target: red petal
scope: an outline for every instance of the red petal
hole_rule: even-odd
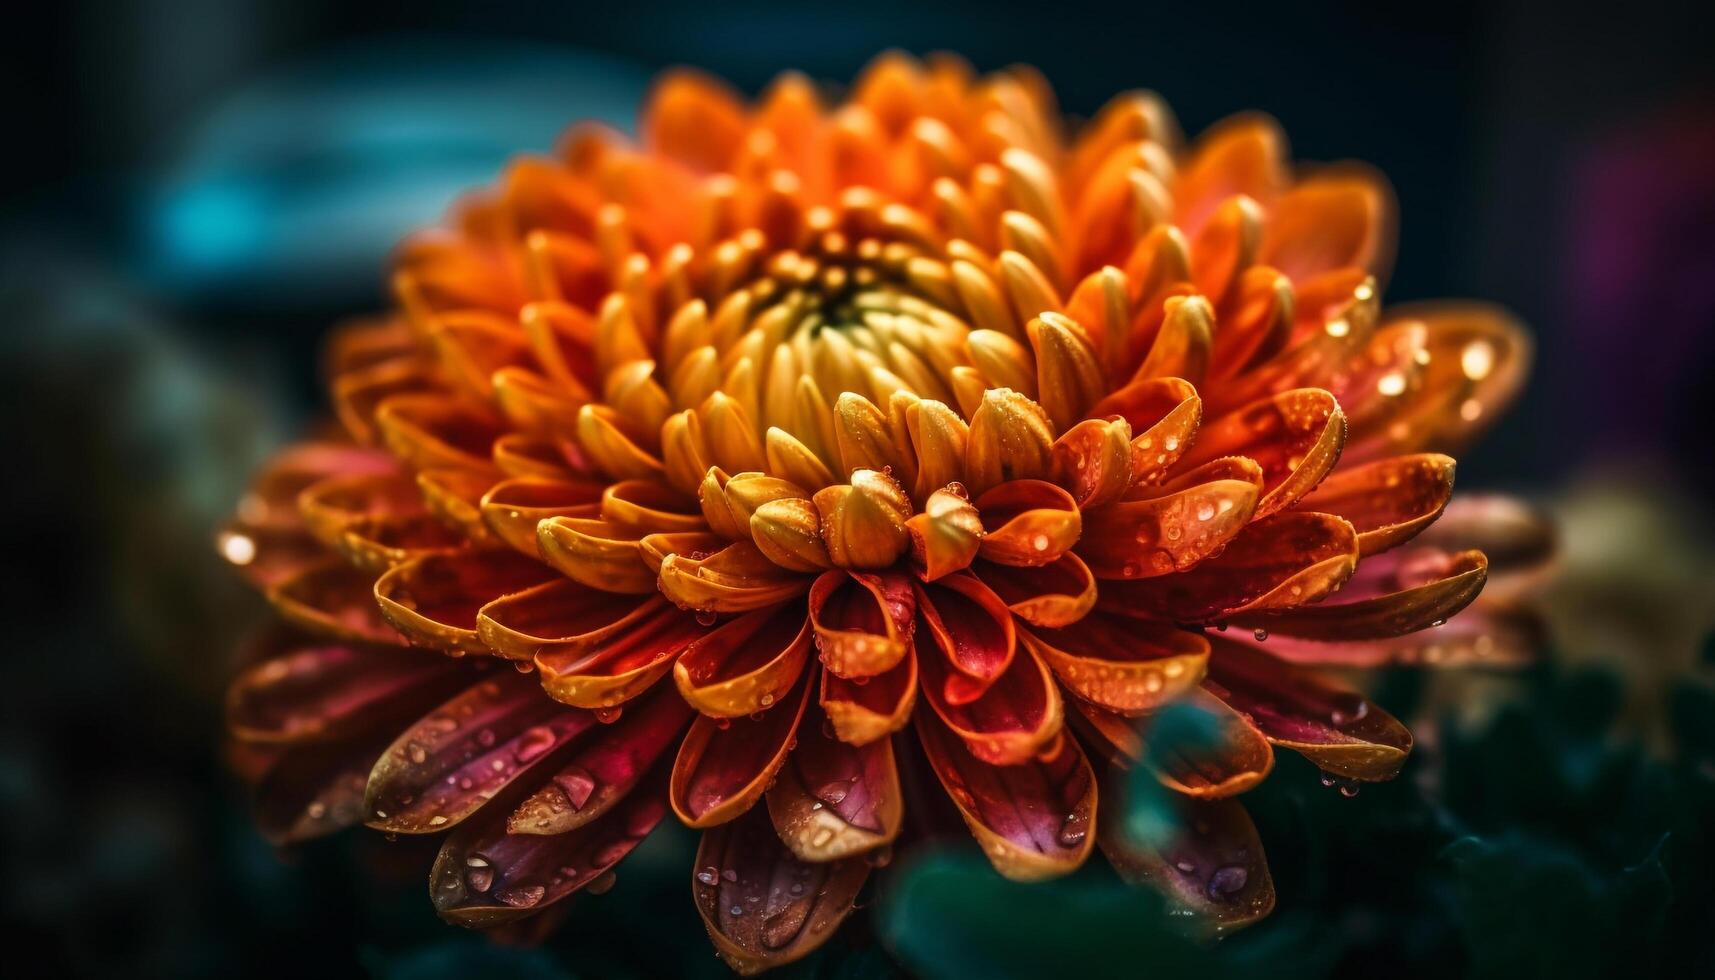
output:
[[[903,814],[903,798],[890,739],[882,739],[857,747],[838,740],[817,723],[801,725],[797,745],[766,797],[771,818],[782,841],[803,861],[825,862],[867,852],[891,843],[899,833]]]
[[[923,659],[925,698],[944,724],[962,738],[973,755],[992,765],[1014,765],[1028,760],[1058,735],[1063,723],[1063,708],[1059,692],[1046,665],[1028,648],[1012,658],[1008,669],[971,702],[954,702],[941,693],[955,686],[957,674],[947,669],[943,659],[932,654]]]
[[[965,743],[930,713],[916,712],[917,731],[932,767],[995,868],[1005,877],[1023,881],[1040,880],[1070,873],[1084,862],[1093,844],[1091,825],[1095,818],[1097,790],[1092,770],[1074,739],[1062,738],[1043,755],[1018,765],[994,766],[972,756]]]
[[[1267,916],[1276,904],[1274,888],[1258,833],[1246,810],[1235,800],[1201,801],[1179,798],[1177,828],[1169,840],[1157,848],[1133,839],[1125,833],[1119,809],[1100,822],[1100,846],[1121,877],[1134,883],[1147,883],[1159,889],[1174,902],[1209,919],[1216,933],[1243,926]]]
[[[664,685],[617,716],[597,715],[605,723],[586,730],[560,759],[550,778],[514,809],[506,824],[511,834],[563,834],[588,824],[627,796],[669,748],[677,744],[693,712],[674,691]]]
[[[810,588],[809,612],[822,662],[832,673],[846,678],[874,676],[894,669],[909,649],[913,635],[916,596],[908,576],[897,574],[835,571],[822,574]]]
[[[227,721],[230,732],[243,740],[276,743],[314,742],[346,738],[359,731],[369,731],[393,718],[436,690],[450,694],[465,673],[445,658],[426,657],[394,647],[343,645],[306,645],[247,667],[232,683],[227,692]]]
[[[733,969],[748,975],[798,960],[825,942],[849,913],[869,871],[869,864],[859,857],[825,863],[804,863],[785,848],[765,815],[757,811],[704,833],[698,850],[693,888],[694,901],[718,953]]]
[[[541,564],[507,551],[472,551],[453,554],[426,556],[395,567],[374,582],[374,595],[384,616],[411,642],[454,652],[489,652],[477,633],[478,611],[497,597],[516,593],[551,579],[554,573]]]
[[[780,704],[758,716],[728,720],[698,716],[683,742],[673,768],[670,794],[673,808],[683,822],[694,828],[706,828],[730,821],[749,808],[759,799],[786,759],[809,699],[810,671],[802,672],[797,686]]]
[[[1184,571],[1221,549],[1250,522],[1258,499],[1258,486],[1246,480],[1220,478],[1179,489],[1161,488],[1159,495],[1124,500],[1093,509],[1085,515],[1086,531],[1077,551],[1099,579],[1146,579]]]
[[[621,617],[537,654],[535,661],[541,675],[541,684],[550,696],[568,704],[595,709],[610,709],[640,694],[666,673],[682,650],[707,630],[696,619],[657,596],[642,603]]]
[[[1285,662],[1249,645],[1218,637],[1211,639],[1214,649],[1206,688],[1235,709],[1247,715],[1273,744],[1293,748],[1330,773],[1352,779],[1369,781],[1386,780],[1397,774],[1412,746],[1412,734],[1397,720],[1356,692],[1344,689],[1324,677]]]
[[[1356,534],[1346,522],[1330,515],[1287,512],[1250,525],[1230,542],[1224,551],[1184,572],[1131,582],[1112,582],[1103,588],[1097,607],[1123,615],[1183,623],[1204,623],[1237,611],[1277,608],[1315,602],[1343,583],[1356,567]]]
[[[330,558],[300,570],[268,591],[267,596],[277,612],[291,624],[313,633],[351,642],[393,644],[403,643],[403,638],[382,616],[374,597],[374,574],[361,571],[336,558]]]
[[[389,832],[414,834],[439,832],[463,821],[509,784],[545,762],[555,761],[555,751],[597,722],[593,714],[561,705],[542,695],[531,678],[504,671],[460,693],[401,733],[376,763],[370,777],[365,806],[369,825]]]
[[[1082,527],[1078,504],[1064,489],[1042,480],[1013,480],[994,487],[975,502],[985,528],[978,553],[988,561],[1015,566],[1037,566],[1053,562],[1077,543]]]
[[[596,642],[591,635],[598,634],[649,601],[645,596],[602,592],[561,577],[496,599],[479,609],[475,628],[481,641],[496,654],[510,659],[528,661],[540,654],[563,652],[583,654]]]
[[[431,897],[443,920],[471,927],[496,925],[538,913],[602,877],[651,832],[667,812],[659,770],[649,785],[640,786],[599,819],[560,835],[516,834],[506,832],[504,807],[492,807],[448,837],[438,856],[430,876]]]
[[[1369,556],[1404,543],[1437,519],[1447,504],[1452,491],[1455,462],[1452,458],[1435,453],[1387,458],[1334,472],[1296,505],[1301,509],[1333,514],[1347,520],[1359,534],[1360,555]]]
[[[949,704],[967,704],[981,696],[1011,666],[1016,648],[1016,638],[1011,614],[999,596],[971,575],[956,573],[933,583],[916,585],[922,622],[919,645],[927,638],[944,657],[938,659],[928,652],[937,669],[933,675],[941,697]]]
[[[1341,601],[1267,611],[1233,618],[1235,624],[1313,640],[1333,641],[1381,639],[1409,634],[1444,622],[1471,602],[1482,589],[1487,573],[1487,561],[1481,552],[1471,551],[1451,555],[1437,549],[1415,548],[1365,560],[1339,595]]]

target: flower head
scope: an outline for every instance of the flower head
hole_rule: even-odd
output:
[[[1503,407],[1522,380],[1529,342],[1502,313],[1471,305],[1382,312],[1379,291],[1392,249],[1393,198],[1377,174],[1352,166],[1294,172],[1273,123],[1252,115],[1222,123],[1187,149],[1158,97],[1127,93],[1075,131],[1061,121],[1045,82],[1027,68],[976,78],[960,61],[883,56],[833,104],[798,75],[783,76],[753,106],[696,74],[669,74],[653,91],[636,143],[598,128],[574,128],[555,157],[525,159],[398,251],[393,314],[338,333],[329,356],[335,405],[351,441],[291,449],[264,473],[223,542],[300,633],[242,673],[232,689],[233,730],[262,775],[270,829],[292,839],[357,821],[400,835],[448,832],[430,886],[447,919],[482,926],[533,914],[599,881],[666,814],[704,831],[694,897],[718,951],[743,971],[789,962],[825,940],[903,824],[898,752],[920,753],[1001,874],[1029,880],[1071,872],[1099,845],[1123,873],[1151,879],[1222,925],[1266,915],[1274,896],[1251,825],[1232,797],[1262,780],[1284,745],[1343,781],[1389,779],[1411,750],[1411,735],[1379,706],[1306,666],[1378,662],[1470,603],[1486,579],[1482,553],[1406,546],[1448,503],[1456,451]],[[1155,849],[1108,828],[1094,766],[1145,764],[1202,815],[1203,832]],[[1155,712],[1182,700],[1209,713],[1219,737],[1169,758],[1144,751]]]

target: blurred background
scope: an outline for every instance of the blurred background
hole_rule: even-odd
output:
[[[1715,8],[1706,3],[1295,3],[1245,9],[1139,3],[1108,11],[1067,3],[656,4],[416,3],[382,7],[327,0],[69,0],[9,13],[3,63],[8,143],[0,206],[0,390],[5,391],[5,676],[0,688],[0,904],[9,968],[52,975],[720,976],[684,891],[691,839],[665,831],[543,946],[501,948],[437,922],[422,891],[427,854],[357,834],[280,855],[252,831],[242,793],[220,766],[218,698],[234,644],[258,604],[215,564],[210,534],[252,467],[319,412],[316,346],[331,321],[381,306],[386,250],[519,152],[546,149],[567,122],[592,116],[626,127],[653,72],[695,63],[754,93],[783,67],[844,82],[881,48],[958,51],[983,70],[1022,60],[1043,70],[1074,117],[1131,87],[1158,89],[1191,134],[1241,108],[1273,113],[1304,160],[1366,159],[1392,177],[1402,210],[1401,241],[1390,301],[1472,295],[1507,305],[1536,330],[1535,377],[1515,410],[1460,467],[1461,488],[1512,491],[1559,517],[1563,558],[1545,602],[1554,642],[1545,664],[1515,676],[1456,684],[1384,677],[1384,702],[1431,735],[1403,779],[1346,801],[1290,759],[1253,799],[1281,892],[1276,918],[1214,948],[1183,941],[1148,898],[1087,877],[1019,893],[954,853],[912,862],[801,975],[1020,976],[1040,963],[1091,975],[1269,972],[1597,976],[1622,966],[1715,975],[1710,834],[1715,832],[1715,549],[1710,548],[1715,404]],[[947,949],[984,944],[998,950],[979,973]]]

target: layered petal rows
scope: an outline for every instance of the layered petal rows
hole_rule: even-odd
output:
[[[327,362],[341,436],[289,449],[262,472],[219,545],[266,593],[284,621],[232,685],[234,755],[258,784],[264,830],[287,842],[359,822],[396,834],[446,834],[429,888],[445,919],[485,928],[536,913],[601,882],[639,841],[669,816],[703,831],[692,894],[718,953],[743,973],[794,961],[827,939],[906,824],[905,767],[926,767],[1002,875],[1033,880],[1073,871],[1099,845],[1119,869],[1227,926],[1266,915],[1274,899],[1253,826],[1233,797],[1265,778],[1283,745],[1342,781],[1390,779],[1412,749],[1409,731],[1380,707],[1313,668],[1390,662],[1411,634],[1441,627],[1483,589],[1489,560],[1453,535],[1413,541],[1449,505],[1455,454],[1504,408],[1524,379],[1531,342],[1503,312],[1471,304],[1383,310],[1379,299],[1393,245],[1393,197],[1378,174],[1353,166],[1295,170],[1272,121],[1241,115],[1183,146],[1168,108],[1149,92],[1120,95],[1084,126],[1068,130],[1044,81],[1028,68],[978,78],[957,59],[882,56],[839,102],[790,73],[750,104],[709,78],[678,72],[659,81],[634,139],[576,126],[553,157],[523,159],[397,252],[392,313],[337,332]],[[1103,773],[1144,764],[1197,815],[1185,839],[1153,850],[1128,839],[1101,805]],[[1200,706],[1220,736],[1196,752],[1148,752],[1152,719],[1174,702]],[[1475,656],[1523,648],[1497,619],[1449,623]]]

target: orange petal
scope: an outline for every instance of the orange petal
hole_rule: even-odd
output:
[[[378,515],[359,519],[347,525],[339,537],[338,550],[353,565],[367,572],[378,574],[407,561],[434,555],[447,555],[461,550],[467,545],[464,537],[434,516],[426,513]]]
[[[909,720],[918,691],[917,653],[908,648],[902,660],[890,670],[875,677],[845,680],[828,670],[822,671],[819,701],[836,737],[851,745],[866,745],[903,728]]]
[[[1077,551],[1099,579],[1149,578],[1183,572],[1221,549],[1250,522],[1258,499],[1258,488],[1252,482],[1236,479],[1216,479],[1140,499],[1127,499],[1090,510],[1084,517],[1086,528]]]
[[[1181,794],[1206,799],[1224,798],[1246,791],[1261,782],[1273,768],[1274,756],[1269,741],[1250,719],[1200,687],[1187,693],[1185,701],[1213,717],[1215,737],[1210,744],[1179,746],[1150,752],[1147,762],[1161,784]],[[1149,745],[1149,728],[1146,720],[1139,736]]]
[[[1393,258],[1396,203],[1386,178],[1371,168],[1348,164],[1303,179],[1270,206],[1258,261],[1276,268],[1296,282],[1328,271],[1357,265],[1384,279]]]
[[[900,831],[905,806],[890,740],[883,739],[857,747],[836,739],[819,724],[801,725],[797,745],[766,798],[768,810],[781,840],[801,861],[826,862],[872,851],[892,843]]]
[[[1139,433],[1131,441],[1131,469],[1129,487],[1155,481],[1188,449],[1201,421],[1202,402],[1193,386],[1178,378],[1155,378],[1130,383],[1106,397],[1091,410],[1093,415],[1121,417],[1127,421],[1133,432]]]
[[[657,584],[662,594],[682,608],[703,612],[733,613],[765,608],[802,594],[809,588],[811,580],[806,576],[788,571],[773,563],[749,541],[733,543],[706,557],[678,554],[668,555],[661,563]]]
[[[929,712],[917,712],[918,735],[934,771],[997,871],[1012,880],[1035,881],[1061,876],[1077,869],[1088,856],[1095,840],[1090,831],[1096,818],[1097,790],[1094,775],[1075,739],[1062,737],[1042,756],[1017,765],[995,766],[978,759],[958,737]]]
[[[1026,630],[1021,635],[1026,645],[1041,657],[1071,693],[1105,708],[1132,715],[1157,708],[1183,695],[1202,679],[1209,654],[1208,643],[1200,635],[1159,623],[1137,622],[1098,611],[1065,628]]]
[[[542,565],[506,551],[472,551],[419,558],[393,568],[375,581],[373,591],[384,617],[412,643],[457,653],[489,652],[477,633],[477,612],[493,599],[525,590],[551,578],[553,573]]]
[[[604,612],[588,631],[535,655],[542,686],[552,698],[581,707],[609,710],[642,693],[671,668],[674,660],[687,645],[707,631],[694,617],[677,609],[661,597],[652,597],[618,618],[607,622],[610,613]]]
[[[723,84],[709,76],[682,68],[660,77],[646,101],[641,129],[644,144],[650,149],[696,170],[714,172],[724,171],[740,146],[745,130],[745,112],[739,97]]]
[[[532,661],[539,654],[555,652],[585,653],[594,643],[601,630],[628,615],[648,600],[645,596],[608,593],[557,577],[542,584],[494,599],[478,610],[476,628],[479,638],[496,654],[513,660]]]
[[[540,555],[548,565],[583,585],[610,592],[646,595],[656,590],[657,573],[648,567],[635,537],[598,519],[565,517],[544,518],[537,525]]]
[[[1175,904],[1200,915],[1216,934],[1248,925],[1267,916],[1275,906],[1275,892],[1259,836],[1247,812],[1237,800],[1202,801],[1178,798],[1176,829],[1168,840],[1156,847],[1136,840],[1126,834],[1119,807],[1114,809],[1115,816],[1100,821],[1099,842],[1103,852],[1123,880],[1155,886]]]
[[[1204,133],[1193,146],[1189,159],[1180,167],[1173,189],[1178,225],[1193,236],[1221,202],[1236,194],[1243,194],[1268,206],[1286,185],[1287,140],[1273,120],[1257,113],[1230,117]]]
[[[1098,593],[1096,578],[1084,561],[1074,553],[1068,552],[1052,563],[1031,567],[1009,566],[984,563],[976,568],[977,576],[996,593],[1016,616],[1033,625],[1049,628],[1068,626],[1082,618],[1094,607]]]
[[[699,715],[682,743],[673,767],[669,799],[677,816],[689,827],[708,828],[733,820],[759,800],[787,758],[809,699],[811,671],[803,671],[796,687],[775,707],[758,715],[734,719],[715,719]]]
[[[1335,465],[1345,441],[1345,417],[1332,395],[1322,389],[1289,390],[1252,403],[1203,425],[1193,446],[1182,461],[1187,465],[1196,465],[1224,456],[1243,455],[1261,464],[1264,474],[1264,493],[1255,510],[1259,520],[1287,507],[1314,488]]]
[[[297,495],[297,504],[304,528],[328,548],[338,548],[343,531],[361,519],[396,514],[423,513],[424,505],[413,480],[403,473],[365,473],[361,474],[328,476],[307,486]]]
[[[1352,524],[1359,536],[1360,555],[1368,557],[1407,541],[1437,519],[1449,501],[1453,485],[1455,460],[1437,453],[1385,458],[1334,472],[1298,503],[1299,508],[1340,516]]]
[[[743,717],[769,708],[791,691],[810,654],[810,627],[802,604],[786,603],[778,607],[744,614],[697,638],[682,653],[674,664],[674,680],[685,701],[708,717]]]
[[[851,910],[871,868],[865,860],[854,858],[824,863],[805,863],[785,848],[766,816],[757,812],[704,833],[697,854],[692,898],[720,957],[740,975],[751,975],[804,958],[832,936]]]
[[[592,481],[566,481],[535,477],[517,477],[494,485],[482,497],[480,511],[488,527],[505,543],[524,555],[534,558],[541,556],[538,527],[540,521],[553,517],[595,518],[599,514],[602,485]]]
[[[1412,747],[1412,736],[1401,723],[1359,694],[1341,687],[1324,677],[1285,662],[1253,646],[1214,636],[1207,690],[1252,720],[1273,745],[1290,747],[1330,774],[1355,780],[1374,781],[1389,779],[1398,773]]]
[[[1124,418],[1086,419],[1063,433],[1053,445],[1054,480],[1069,490],[1079,508],[1098,506],[1118,499],[1131,484],[1131,426]]]
[[[1182,623],[1203,623],[1246,610],[1284,608],[1316,602],[1347,581],[1357,564],[1357,536],[1348,523],[1330,515],[1290,512],[1251,524],[1230,540],[1224,550],[1185,571],[1148,579],[1112,583],[1103,588],[1097,607],[1124,615]]]
[[[897,573],[871,573],[832,571],[822,574],[812,586],[809,598],[809,614],[821,660],[829,671],[843,678],[869,677],[887,672],[900,662],[910,647],[917,601],[909,578]]]
[[[983,532],[981,516],[963,493],[944,488],[930,494],[922,511],[905,522],[912,539],[912,555],[924,581],[934,581],[968,567],[978,553]]]
[[[975,503],[985,525],[979,552],[984,559],[1002,564],[1027,566],[1048,564],[1056,560],[1076,543],[1082,528],[1079,506],[1068,492],[1056,485],[1042,480],[1012,480],[987,491]]]

